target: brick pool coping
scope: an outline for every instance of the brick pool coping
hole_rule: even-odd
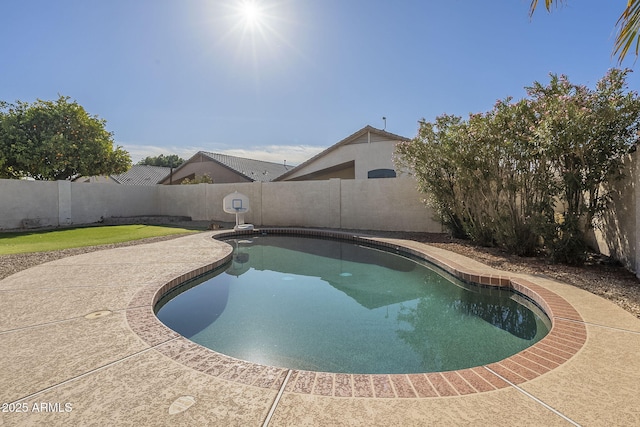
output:
[[[465,395],[502,389],[530,381],[555,369],[573,357],[586,343],[586,328],[580,315],[564,298],[528,280],[507,275],[488,275],[461,265],[445,257],[427,253],[401,244],[374,237],[336,231],[283,228],[264,228],[253,231],[224,232],[214,235],[215,239],[269,233],[331,238],[363,243],[403,252],[429,261],[461,280],[479,285],[510,288],[532,300],[546,312],[552,325],[548,335],[532,346],[512,356],[491,364],[460,370],[430,373],[408,374],[351,374],[307,371],[262,365],[224,355],[199,345],[178,334],[161,323],[154,313],[154,307],[163,295],[189,281],[221,267],[231,259],[231,254],[189,273],[179,276],[162,286],[150,285],[143,287],[130,302],[126,312],[127,320],[132,330],[148,344],[159,352],[183,365],[212,376],[246,385],[295,393],[348,398],[426,398]]]

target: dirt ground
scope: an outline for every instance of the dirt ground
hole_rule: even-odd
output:
[[[453,239],[443,234],[417,233],[393,233],[398,237],[418,241],[461,254],[495,268],[505,271],[544,275],[565,283],[575,286],[612,301],[640,319],[640,280],[631,272],[606,257],[593,255],[588,260],[583,266],[571,266],[551,263],[547,260],[540,258],[521,257],[508,254],[496,248],[477,247],[466,241]]]

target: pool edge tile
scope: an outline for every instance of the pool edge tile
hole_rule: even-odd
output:
[[[218,260],[181,275],[160,286],[153,284],[145,286],[131,299],[126,312],[130,326],[145,342],[179,363],[218,378],[262,388],[280,389],[289,370],[292,375],[286,386],[286,392],[324,396],[363,398],[421,398],[454,396],[491,391],[510,386],[500,376],[515,384],[527,382],[560,366],[574,356],[585,344],[587,337],[586,328],[578,312],[563,298],[549,290],[526,279],[468,269],[456,262],[414,247],[406,247],[396,242],[386,242],[370,236],[359,236],[352,233],[297,229],[268,229],[268,233],[328,237],[356,242],[365,242],[423,258],[462,280],[482,286],[511,288],[538,304],[549,316],[552,326],[548,334],[540,341],[513,356],[488,365],[453,371],[434,373],[377,375],[332,373],[295,370],[257,364],[229,357],[191,342],[165,326],[155,315],[153,308],[163,295],[188,281],[218,268],[232,258],[230,253]],[[213,235],[213,238],[250,235],[260,231],[247,232],[226,232]],[[189,354],[183,354],[181,348]]]

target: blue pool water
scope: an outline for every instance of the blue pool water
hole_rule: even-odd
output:
[[[549,320],[537,307],[509,291],[477,287],[463,283],[425,262],[350,242],[312,238],[269,235],[226,241],[234,247],[233,261],[212,275],[177,289],[162,299],[156,308],[158,316],[166,325],[195,342],[224,354],[248,361],[287,368],[346,373],[409,373],[443,371],[477,366],[501,360],[530,346],[544,337],[549,332]]]

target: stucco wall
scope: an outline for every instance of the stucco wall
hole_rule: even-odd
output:
[[[215,221],[233,222],[236,216],[224,212],[222,201],[225,196],[236,191],[247,196],[250,202],[250,211],[244,215],[245,222],[258,225],[262,224],[262,182],[248,182],[246,183],[234,183],[207,185],[208,184],[199,184],[206,189],[204,202],[206,206],[206,215],[204,219]]]
[[[421,200],[424,196],[418,193],[413,178],[400,177],[389,179],[381,179],[266,182],[164,186],[128,186],[100,183],[73,183],[66,181],[51,182],[12,180],[0,180],[0,229],[12,229],[62,226],[94,223],[109,217],[161,215],[188,216],[195,220],[234,222],[234,215],[222,211],[222,198],[235,190],[248,196],[252,208],[245,216],[245,222],[257,225],[318,227],[372,230],[442,232],[442,227]],[[640,219],[639,190],[635,184],[640,166],[634,155],[627,159],[626,179],[616,183],[612,189],[614,203],[595,232],[593,244],[604,254],[610,254],[632,271],[639,271],[637,223]]]
[[[366,135],[355,142],[338,147],[287,177],[286,180],[291,180],[340,164],[351,161],[355,161],[355,179],[366,179],[368,171],[375,169],[396,169],[393,160],[393,155],[397,141],[382,139],[374,134],[372,134],[371,142],[367,142]]]
[[[58,226],[94,223],[109,217],[160,215],[189,216],[193,219],[232,222],[236,218],[222,210],[222,198],[235,191],[248,195],[251,209],[245,216],[245,222],[257,225],[341,228],[441,232],[440,224],[432,220],[430,211],[421,203],[421,195],[415,190],[415,182],[409,178],[348,180],[333,179],[324,181],[209,184],[170,186],[127,186],[95,183],[45,182],[0,180],[0,229],[11,229],[40,226]],[[32,224],[25,224],[22,220],[30,220]]]
[[[23,227],[50,226],[55,226],[59,225],[58,192],[58,182],[44,182],[21,180],[0,180],[0,229],[15,229]]]
[[[424,196],[420,195],[415,188],[416,184],[413,178],[404,177],[393,179],[377,179],[349,180],[341,181],[341,224],[342,228],[362,229],[419,231],[440,232],[444,231],[440,223],[434,220],[432,210],[427,208],[422,201]]]
[[[341,180],[337,179],[323,181],[309,181],[264,183],[262,187],[262,203],[263,209],[262,220],[265,225],[283,226],[287,225],[294,226],[323,227],[340,228],[340,202],[339,189]]]
[[[158,198],[153,186],[118,185],[101,183],[94,184],[82,183],[68,183],[64,181],[57,181],[60,186],[71,185],[71,197],[69,210],[71,214],[70,219],[62,225],[95,223],[104,218],[113,217],[156,215],[158,208]]]
[[[632,271],[640,272],[640,262],[637,258],[637,217],[640,213],[639,199],[637,195],[638,188],[635,183],[637,183],[639,162],[637,160],[637,152],[625,157],[624,179],[614,182],[610,187],[603,189],[610,192],[612,202],[600,220],[596,220],[593,232],[593,240],[589,243],[602,253],[621,261],[626,267]]]
[[[194,219],[207,218],[206,203],[201,202],[206,199],[206,190],[207,184],[198,184],[194,185],[179,185],[173,186],[165,185],[153,186],[158,195],[158,206],[157,215],[180,216],[188,216]]]
[[[390,141],[377,141],[369,143],[358,144],[353,146],[358,149],[355,165],[355,175],[356,179],[367,179],[367,175],[370,170],[379,169],[396,169],[393,160],[393,154],[395,150],[396,141]]]
[[[174,185],[180,184],[182,180],[193,175],[197,178],[201,178],[206,173],[216,183],[250,182],[248,179],[233,171],[201,155],[196,159],[192,159],[186,163],[179,169],[175,169],[171,178],[167,177],[162,182],[162,184],[169,184],[170,178]]]

